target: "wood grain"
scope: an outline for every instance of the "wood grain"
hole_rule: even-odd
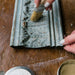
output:
[[[75,55],[72,54],[67,52],[62,48],[50,48],[34,49],[28,49],[24,48],[16,49],[10,47],[9,45],[10,41],[10,37],[12,24],[13,14],[14,8],[14,4],[15,0],[0,0],[0,70],[6,71],[11,68],[17,66],[27,66],[34,71],[36,75],[56,75],[57,71],[57,70],[63,61],[70,59],[75,59]],[[61,2],[61,7],[63,20],[63,24],[65,35],[67,35],[71,33],[75,28],[75,0],[60,0]],[[73,24],[72,26],[70,25]]]

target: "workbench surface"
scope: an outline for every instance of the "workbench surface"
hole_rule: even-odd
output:
[[[59,48],[60,47],[56,48],[48,48],[50,47],[39,49],[29,49],[23,48],[17,49],[16,47],[16,49],[9,46],[10,42],[10,38],[12,25],[13,14],[14,10],[14,6],[15,0],[0,0],[0,71],[6,71],[11,68],[17,66],[26,66],[33,70],[34,71],[36,75],[56,75],[57,71],[57,70],[63,61],[70,59],[75,59],[75,55],[67,52],[61,47]],[[61,0],[61,4],[62,16],[63,20],[64,36],[65,36],[71,33],[75,28],[75,0]]]

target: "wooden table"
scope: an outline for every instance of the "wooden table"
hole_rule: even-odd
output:
[[[30,49],[22,48],[18,49],[12,48],[9,46],[10,41],[10,37],[12,24],[13,14],[14,8],[14,4],[15,0],[0,0],[0,70],[6,71],[11,68],[17,66],[26,66],[33,70],[34,71],[36,75],[56,75],[57,71],[57,70],[63,61],[70,59],[74,59],[75,57],[75,55],[72,54],[67,52],[62,48],[50,48],[46,47],[48,48],[36,49]],[[61,0],[62,17],[63,19],[63,26],[65,34],[66,35],[70,34],[75,28],[75,0]]]

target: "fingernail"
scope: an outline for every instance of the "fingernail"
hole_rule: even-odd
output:
[[[36,4],[34,2],[34,6],[36,9]]]
[[[47,1],[44,6],[47,7],[50,5],[49,1],[48,3]]]
[[[65,42],[64,38],[63,40],[59,41],[61,42],[59,43],[63,45]]]

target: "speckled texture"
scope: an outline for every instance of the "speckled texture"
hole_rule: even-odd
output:
[[[52,10],[50,11],[43,10],[45,9],[43,5],[40,5],[40,7],[36,9],[34,9],[34,0],[33,0],[29,2],[31,3],[27,4],[29,1],[30,0],[24,1],[26,0],[16,0],[15,4],[15,8],[13,20],[12,29],[11,37],[10,46],[15,47],[23,46],[27,48],[38,48],[50,46],[51,47],[63,46],[60,43],[60,42],[63,38],[63,33],[61,19],[60,13],[60,9],[57,8],[60,8],[59,0],[57,0],[53,3],[52,7],[53,6]],[[40,19],[36,22],[32,22],[30,19],[30,17],[36,21],[38,19]],[[42,14],[41,9],[43,12],[43,17]],[[35,10],[34,13],[33,10],[34,10]],[[25,21],[26,23],[26,24],[24,23]],[[39,17],[42,16],[41,18]],[[23,25],[25,24],[26,26]],[[32,11],[33,13],[32,15]]]
[[[34,49],[28,49],[24,48],[16,49],[10,47],[9,45],[10,41],[10,37],[12,24],[13,15],[14,5],[15,0],[0,0],[0,70],[6,71],[11,68],[15,66],[27,66],[34,71],[36,75],[56,75],[57,71],[57,70],[63,61],[67,60],[68,59],[75,59],[75,55],[69,53],[63,50],[65,49],[61,48],[50,48]],[[61,0],[63,18],[63,24],[65,28],[66,35],[70,34],[75,28],[75,0]],[[71,22],[74,25],[72,26],[71,27]]]

